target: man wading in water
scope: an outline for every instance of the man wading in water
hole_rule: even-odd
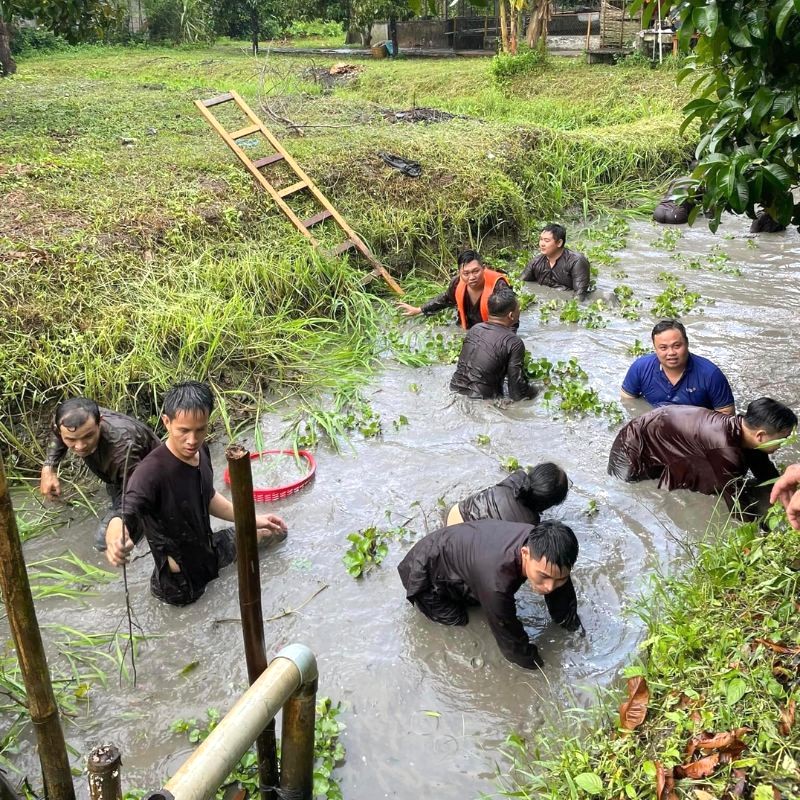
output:
[[[61,487],[58,475],[58,467],[67,451],[82,459],[87,468],[104,483],[111,501],[111,508],[100,520],[95,536],[94,547],[101,552],[106,548],[106,529],[112,517],[119,512],[124,475],[130,475],[147,454],[162,444],[159,438],[145,425],[132,417],[100,407],[95,401],[82,397],[65,400],[56,408],[53,424],[53,434],[41,472],[40,489],[42,496],[54,498],[61,495]]]
[[[549,224],[540,232],[539,243],[540,255],[533,257],[520,276],[521,281],[532,281],[544,286],[561,288],[572,290],[579,301],[585,299],[589,293],[590,275],[590,265],[585,255],[566,248],[566,229],[561,224]]]
[[[467,607],[479,605],[484,609],[491,630],[503,655],[511,662],[528,669],[541,668],[543,663],[536,646],[529,638],[516,613],[515,594],[527,579],[534,593],[544,596],[550,616],[568,630],[576,630],[581,624],[577,612],[577,601],[570,574],[578,555],[578,542],[572,530],[560,522],[549,520],[536,525],[488,520],[447,526],[426,536],[415,544],[399,565],[398,570],[410,602],[432,621],[451,626],[462,626],[468,623]]]
[[[119,566],[127,562],[135,543],[146,537],[155,563],[151,579],[151,592],[159,599],[174,605],[186,605],[199,599],[209,582],[217,577],[220,569],[236,560],[236,545],[233,527],[212,533],[210,515],[229,522],[234,520],[232,503],[215,491],[208,447],[205,443],[209,418],[213,405],[213,396],[207,384],[191,381],[174,386],[165,396],[162,420],[168,432],[167,441],[144,458],[128,483],[124,500],[124,530],[121,514],[110,521],[106,534],[107,558],[112,565]],[[256,515],[259,541],[282,541],[287,535],[286,523],[274,514]]]
[[[510,289],[506,276],[502,273],[487,269],[483,265],[479,254],[473,250],[466,250],[458,256],[458,273],[451,281],[446,291],[418,307],[400,301],[396,305],[403,310],[404,316],[415,316],[421,314],[428,316],[446,308],[457,307],[460,326],[466,330],[481,322],[486,322],[489,316],[488,301],[492,294],[503,289]]]

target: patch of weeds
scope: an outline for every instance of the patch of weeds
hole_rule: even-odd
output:
[[[746,241],[746,246],[750,249],[757,249],[758,245],[755,238],[748,238]]]
[[[394,429],[398,432],[401,428],[409,425],[409,421],[406,416],[401,414],[396,420],[394,420],[392,424]]]
[[[645,345],[637,338],[632,345],[626,348],[626,353],[633,357],[638,357],[649,354],[651,352],[651,348]]]
[[[509,456],[501,460],[500,464],[502,468],[510,473],[512,473],[519,469],[520,469],[520,462],[515,456]]]
[[[420,392],[421,388],[418,383],[411,383],[408,387],[409,391],[415,394],[417,394]]]
[[[313,797],[331,800],[342,800],[342,792],[334,773],[335,768],[345,760],[345,749],[339,738],[345,727],[338,719],[341,709],[341,703],[333,704],[329,697],[319,697],[316,706],[314,753],[315,759]],[[259,797],[259,780],[256,750],[253,746],[243,756],[216,792],[216,800],[224,800],[228,787],[232,785],[245,789],[249,797]],[[195,719],[178,719],[171,726],[171,732],[185,735],[189,742],[196,745],[204,741],[220,722],[220,712],[210,707],[206,712],[206,719],[202,724]]]
[[[679,253],[672,254],[671,258],[680,264],[684,268],[697,271],[707,271],[739,276],[743,274],[740,268],[730,264],[730,256],[716,246],[711,251],[706,261],[701,260],[699,257],[693,258],[686,257]]]
[[[525,373],[530,381],[538,382],[544,385],[543,398],[548,405],[554,406],[568,414],[580,416],[590,415],[607,417],[613,425],[623,421],[623,411],[617,402],[602,401],[596,390],[587,385],[588,376],[574,356],[567,361],[550,362],[547,358],[534,359],[526,352]]]
[[[642,303],[636,298],[632,289],[626,285],[618,285],[613,291],[618,303],[619,312],[623,318],[635,321],[640,319],[639,309]]]
[[[602,312],[606,307],[602,300],[598,299],[589,304],[580,304],[577,299],[572,299],[564,304],[559,315],[559,321],[570,323],[578,323],[587,328],[593,329],[602,328],[607,325],[607,319],[603,317]]]
[[[390,330],[386,336],[387,342],[395,359],[401,364],[412,367],[428,366],[436,363],[453,364],[458,360],[462,344],[462,338],[457,336],[446,336],[440,332],[427,337],[416,333],[403,334],[395,330]]]
[[[625,248],[627,244],[626,236],[630,229],[627,221],[621,217],[612,217],[603,224],[597,224],[592,228],[582,232],[578,238],[578,244],[582,249],[590,263],[593,278],[597,276],[598,266],[612,266],[618,264],[618,258],[614,253]],[[583,243],[588,242],[588,246]]]
[[[476,443],[480,446],[485,447],[490,445],[491,441],[490,437],[486,434],[478,434],[476,438]]]
[[[319,444],[324,439],[337,451],[341,441],[347,439],[354,431],[358,431],[366,438],[375,438],[382,434],[382,421],[380,416],[359,392],[345,391],[334,396],[331,409],[327,409],[307,403],[302,404],[291,425],[289,433],[291,444],[298,449],[309,449]]]
[[[678,242],[679,242],[683,235],[682,231],[677,228],[666,228],[660,237],[658,237],[651,242],[651,245],[656,248],[671,252],[676,250]]]
[[[595,516],[599,513],[599,508],[596,499],[590,499],[586,507],[583,511],[583,515],[589,518],[593,518]]]
[[[388,549],[390,541],[401,541],[413,535],[413,531],[409,531],[404,525],[383,529],[374,526],[351,533],[346,538],[350,542],[350,546],[343,556],[343,561],[348,573],[355,578],[359,578],[380,564],[388,553]]]
[[[673,276],[666,272],[660,272],[656,279],[665,285],[664,291],[655,297],[655,303],[651,311],[654,317],[669,318],[677,318],[692,311],[702,299],[699,293],[689,291],[687,286]]]

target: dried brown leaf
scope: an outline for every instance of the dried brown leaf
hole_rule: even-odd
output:
[[[791,647],[765,639],[757,638],[754,640],[760,644],[777,653],[783,654],[794,655],[800,654],[800,646]]]
[[[717,800],[716,796],[704,790],[698,789],[694,789],[694,794],[697,800]]]
[[[778,728],[781,735],[788,737],[790,734],[795,721],[796,701],[795,699],[791,699],[787,707],[780,711],[780,722]]]
[[[646,716],[649,699],[649,690],[646,680],[640,676],[628,679],[628,700],[620,705],[620,726],[627,730],[632,730],[641,725]]]
[[[674,788],[673,770],[666,770],[660,762],[656,762],[656,800],[679,800]]]
[[[720,753],[714,753],[693,762],[674,767],[673,774],[676,779],[686,778],[695,779],[701,779],[707,777],[713,773],[720,761]]]
[[[706,731],[691,739],[687,748],[687,759],[691,759],[697,749],[708,752],[712,750],[719,750],[723,753],[732,755],[737,757],[746,747],[745,743],[741,741],[741,737],[752,730],[746,727],[742,727],[726,732],[714,734]]]

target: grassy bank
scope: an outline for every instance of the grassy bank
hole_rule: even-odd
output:
[[[759,800],[800,798],[800,721],[795,722],[795,707],[800,695],[800,629],[797,624],[800,581],[800,533],[789,529],[780,510],[767,519],[771,530],[765,535],[753,524],[728,528],[696,551],[693,569],[672,581],[654,580],[651,596],[637,609],[648,627],[640,663],[628,668],[626,675],[636,681],[644,677],[650,698],[644,698],[642,683],[638,700],[645,700],[647,711],[645,722],[631,730],[622,729],[618,706],[628,694],[607,698],[607,712],[597,719],[565,715],[564,725],[529,743],[514,735],[507,744],[512,766],[503,778],[504,796],[531,798],[638,798],[714,800],[744,797]],[[710,734],[735,733],[709,742]],[[625,721],[636,716],[628,710]]]
[[[589,214],[644,204],[686,157],[689,142],[677,133],[681,97],[671,86],[674,73],[628,68],[591,67],[559,58],[538,73],[497,86],[489,76],[487,60],[364,62],[355,78],[327,88],[310,71],[331,65],[332,59],[275,56],[256,62],[242,43],[224,42],[210,49],[78,49],[20,60],[19,75],[0,83],[0,306],[1,442],[22,444],[31,413],[67,393],[86,392],[109,404],[149,415],[162,388],[179,377],[210,377],[222,392],[317,391],[338,387],[371,369],[380,306],[364,298],[360,268],[313,256],[252,183],[191,103],[234,86],[264,116],[259,100],[280,93],[283,115],[310,126],[298,137],[276,127],[288,147],[382,259],[403,270],[421,264],[441,275],[450,270],[457,247],[486,244],[486,236],[525,238],[534,220],[577,213]],[[389,123],[385,113],[415,106],[431,106],[460,116],[436,125]],[[421,162],[423,175],[413,180],[383,165],[376,153],[382,149]]]

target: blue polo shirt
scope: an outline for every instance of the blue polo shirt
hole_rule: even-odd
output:
[[[689,353],[685,370],[679,381],[674,386],[665,375],[655,353],[638,358],[631,366],[622,384],[623,392],[635,397],[643,396],[653,407],[669,405],[686,405],[702,407],[713,410],[734,404],[734,398],[728,381],[720,369],[708,359]]]

